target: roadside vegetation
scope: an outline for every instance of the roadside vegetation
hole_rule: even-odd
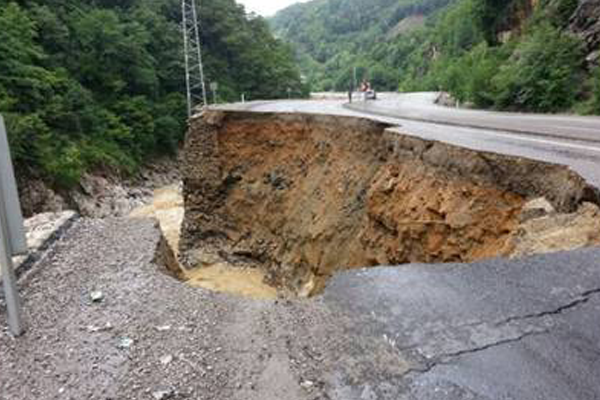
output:
[[[401,32],[394,33],[399,21],[414,15],[428,15],[451,2],[451,0],[328,0],[296,4],[278,13],[269,21],[276,35],[292,43],[296,50],[299,63],[311,86],[314,91],[347,91],[353,78],[355,66],[359,79],[367,74],[373,84],[381,90],[396,90],[401,76],[394,53],[400,50],[392,47]],[[421,23],[417,22],[402,29],[410,30]]]
[[[93,170],[129,174],[153,157],[174,153],[184,133],[186,117],[185,88],[180,22],[181,4],[179,0],[99,0],[33,0],[14,2],[0,0],[0,111],[7,119],[9,138],[18,174],[41,177],[57,187],[70,187],[78,183],[83,173]],[[302,83],[290,47],[273,38],[264,19],[246,15],[244,9],[231,0],[204,1],[200,12],[207,78],[219,82],[219,101],[236,101],[243,92],[248,99],[285,97],[290,87],[296,96],[306,95],[307,90]]]
[[[569,22],[578,5],[578,0],[540,0],[535,7],[531,0],[458,0],[454,1],[430,0],[373,1],[374,7],[362,10],[360,0],[331,0],[297,5],[281,12],[271,21],[276,33],[296,45],[301,67],[306,71],[316,71],[309,75],[311,83],[316,90],[347,91],[352,81],[355,67],[359,78],[368,78],[377,90],[424,91],[447,90],[463,104],[467,103],[474,107],[537,112],[558,112],[599,113],[599,70],[592,71],[585,61],[587,53],[583,42],[569,30]],[[339,27],[329,21],[347,15],[350,22],[344,27]],[[405,23],[416,16],[427,16],[423,23],[409,26]],[[326,44],[319,48],[316,43]]]
[[[569,0],[558,2],[542,2],[529,19],[518,20],[519,16],[526,15],[525,4],[518,1],[506,2],[487,0],[463,0],[436,17],[434,23],[423,32],[425,39],[414,51],[401,69],[405,71],[400,83],[400,90],[447,90],[463,103],[468,102],[476,107],[537,112],[556,112],[572,110],[586,100],[586,81],[591,74],[586,70],[584,47],[580,39],[564,30],[573,11],[573,2]],[[427,56],[431,49],[435,49],[436,57]]]
[[[592,87],[593,95],[589,103],[584,103],[582,107],[586,113],[591,114],[595,114],[600,115],[600,68],[596,68],[593,72],[592,76],[590,79],[590,86]]]

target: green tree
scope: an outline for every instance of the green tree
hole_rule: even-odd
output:
[[[183,137],[187,115],[180,25],[181,9],[179,0],[126,0],[32,0],[16,2],[0,0],[0,110],[9,123],[9,136],[17,169],[44,178],[58,186],[74,186],[83,173],[97,169],[129,174],[155,156],[174,153]],[[206,61],[207,80],[220,83],[220,99],[224,101],[237,100],[242,92],[249,98],[274,98],[288,96],[288,87],[295,96],[306,96],[308,91],[294,62],[294,54],[289,46],[274,38],[262,18],[250,16],[233,0],[213,0],[201,8],[203,50]]]
[[[593,84],[592,110],[593,114],[600,114],[600,68],[596,68],[593,72],[592,78]]]
[[[35,41],[37,35],[35,25],[24,10],[15,3],[10,3],[5,7],[0,9],[0,85],[2,98],[1,103],[5,106],[11,105],[8,111],[21,112],[32,112],[52,91],[52,85],[55,79],[53,74],[39,65],[45,56],[42,49]]]
[[[572,106],[579,95],[579,83],[584,77],[582,44],[577,38],[564,34],[549,24],[545,23],[536,27],[532,33],[519,43],[514,52],[506,64],[501,67],[499,72],[493,80],[497,90],[495,101],[497,107],[542,112],[550,112],[563,110]]]

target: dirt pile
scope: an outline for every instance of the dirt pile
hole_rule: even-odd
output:
[[[212,266],[221,262],[264,269],[269,284],[301,294],[309,294],[323,287],[326,278],[339,269],[412,262],[472,261],[495,256],[508,256],[516,252],[518,234],[524,244],[522,209],[529,200],[544,197],[557,213],[575,213],[585,200],[597,201],[597,193],[580,177],[563,167],[519,158],[472,151],[395,133],[384,124],[356,118],[311,115],[234,112],[210,112],[193,120],[187,140],[183,165],[185,213],[179,250],[182,262],[187,268]]]
[[[590,203],[584,203],[576,212],[567,214],[551,213],[523,222],[515,233],[511,243],[512,247],[511,256],[515,257],[566,250],[571,250],[592,245],[600,245],[600,210],[597,206]]]

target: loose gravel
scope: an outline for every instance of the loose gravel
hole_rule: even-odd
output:
[[[334,349],[348,342],[339,334],[331,316],[319,302],[288,299],[261,301],[215,293],[185,285],[164,273],[153,262],[161,234],[154,220],[112,219],[80,219],[47,252],[20,281],[28,330],[24,336],[12,339],[7,330],[0,331],[0,399],[91,399],[315,399],[324,398],[325,373],[337,358],[335,351],[325,352],[323,345]],[[4,306],[0,303],[0,320],[5,321]]]

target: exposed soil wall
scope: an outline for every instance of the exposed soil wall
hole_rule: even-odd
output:
[[[268,283],[297,292],[309,293],[323,285],[324,278],[337,269],[412,262],[470,261],[510,254],[514,249],[514,237],[520,226],[523,206],[530,199],[544,197],[560,212],[574,212],[585,199],[595,200],[596,193],[577,175],[563,167],[524,159],[477,152],[394,133],[384,124],[357,118],[310,115],[235,112],[209,112],[192,120],[186,143],[183,169],[185,214],[180,245],[181,262],[187,267],[206,266],[222,261],[266,268]]]

